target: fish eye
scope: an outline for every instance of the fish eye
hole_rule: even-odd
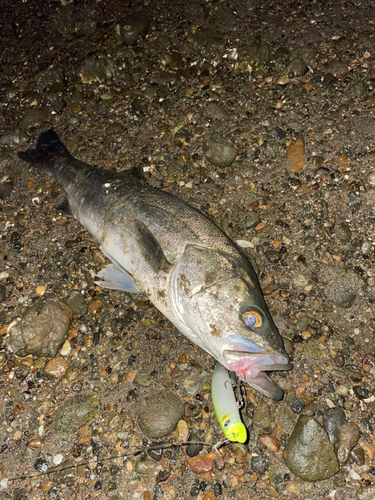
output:
[[[253,309],[249,308],[244,311],[242,315],[242,319],[245,325],[249,327],[256,328],[261,326],[263,322],[262,323],[262,318],[259,312],[258,312]]]

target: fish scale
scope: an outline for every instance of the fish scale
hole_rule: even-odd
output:
[[[148,186],[131,173],[119,174],[100,170],[76,159],[71,155],[52,129],[41,134],[35,149],[17,153],[21,159],[38,168],[44,170],[61,184],[66,196],[59,207],[77,218],[94,238],[103,252],[112,262],[99,273],[99,285],[113,289],[142,293],[186,336],[209,353],[226,368],[235,372],[240,379],[273,399],[282,399],[283,391],[263,371],[291,369],[282,339],[268,311],[255,273],[249,261],[230,239],[210,219],[184,201],[169,193]]]

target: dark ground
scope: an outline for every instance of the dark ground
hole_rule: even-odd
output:
[[[374,110],[375,50],[373,1],[242,1],[162,2],[79,1],[72,3],[18,0],[0,3],[0,107],[0,263],[0,333],[4,341],[0,364],[0,499],[116,498],[137,499],[270,499],[375,499],[374,437],[374,345],[375,123]],[[190,470],[184,446],[166,449],[160,462],[151,459],[147,475],[141,469],[142,455],[124,460],[110,458],[150,443],[137,425],[136,410],[147,396],[166,386],[184,402],[188,432],[215,442],[222,439],[206,384],[196,396],[188,396],[185,381],[204,370],[211,373],[213,358],[189,342],[143,298],[97,288],[93,279],[105,262],[92,239],[78,223],[55,212],[54,207],[60,195],[59,185],[17,159],[16,152],[32,146],[41,131],[54,127],[75,157],[101,167],[121,170],[139,166],[150,184],[174,193],[209,215],[232,239],[250,242],[245,251],[256,268],[269,308],[291,354],[294,370],[274,377],[285,390],[285,400],[277,404],[248,389],[247,423],[252,432],[245,461],[240,458],[245,450],[226,445],[222,460],[214,460],[214,469],[202,477]],[[301,411],[321,421],[329,408],[343,408],[346,420],[355,423],[361,434],[355,452],[332,479],[308,482],[292,474],[283,462],[282,451]],[[6,347],[6,330],[39,295],[69,298],[78,289],[85,300],[74,313],[70,330],[80,326],[77,336],[71,336],[64,377],[58,380],[43,370],[47,359],[37,355],[22,363]],[[95,395],[98,411],[85,426],[61,436],[54,432],[58,410],[72,395]],[[213,133],[237,149],[237,157],[229,166],[221,165],[221,157],[208,161],[204,144]],[[304,163],[301,171],[292,171],[287,152],[299,134],[304,138]],[[135,14],[128,22],[140,35],[130,46],[120,27],[128,14]],[[274,453],[258,442],[258,436],[271,434],[282,446]],[[32,477],[59,462],[59,453],[67,471]]]

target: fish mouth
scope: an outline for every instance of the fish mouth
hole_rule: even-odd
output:
[[[284,391],[263,372],[269,371],[281,371],[290,370],[292,367],[286,354],[261,352],[252,352],[228,350],[223,350],[223,356],[225,361],[230,370],[235,372],[239,379],[248,384],[263,394],[272,399],[277,400],[282,400]]]

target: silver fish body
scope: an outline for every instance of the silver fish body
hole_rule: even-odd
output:
[[[40,135],[36,149],[18,153],[19,157],[32,165],[44,169],[62,185],[66,195],[63,208],[77,218],[95,239],[103,252],[112,262],[98,274],[101,279],[98,283],[104,287],[142,293],[185,335],[228,369],[236,372],[239,378],[273,399],[282,399],[283,391],[265,375],[265,371],[290,369],[282,340],[267,309],[255,272],[247,259],[228,237],[203,214],[175,196],[148,186],[132,175],[101,171],[73,158],[52,129]]]

